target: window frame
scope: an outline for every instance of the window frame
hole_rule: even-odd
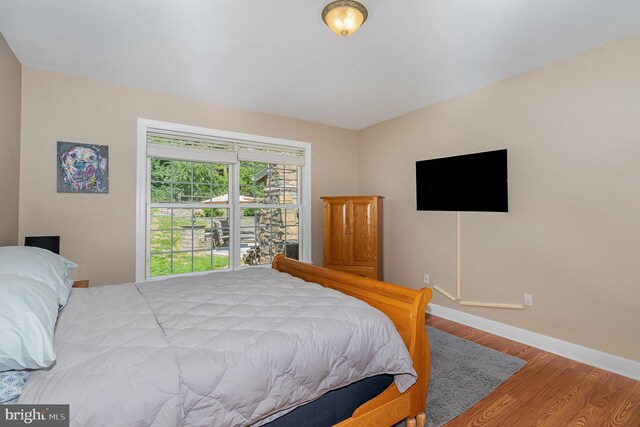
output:
[[[298,185],[299,225],[299,259],[308,263],[311,259],[311,143],[304,142],[221,130],[140,118],[138,124],[136,172],[137,170],[136,209],[136,236],[135,281],[160,280],[171,277],[197,275],[265,266],[240,266],[240,210],[250,206],[239,204],[240,159],[235,163],[229,163],[230,185],[230,203],[216,207],[229,209],[230,229],[230,246],[235,250],[229,252],[229,269],[193,272],[153,277],[149,277],[150,247],[150,224],[148,220],[151,211],[150,192],[150,165],[147,149],[147,133],[151,130],[160,130],[198,135],[206,137],[226,139],[273,146],[293,147],[304,150],[305,164],[299,167]],[[268,205],[258,204],[258,207],[286,208],[292,205]]]

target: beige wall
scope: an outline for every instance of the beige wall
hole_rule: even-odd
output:
[[[434,303],[635,360],[640,360],[640,80],[640,34],[375,126],[359,132],[358,159],[358,193],[385,195],[385,279],[414,287],[422,287],[423,274],[429,272],[434,283],[455,293],[455,212],[417,212],[415,198],[415,160],[504,148],[508,148],[509,174],[509,213],[462,213],[462,297],[467,300],[513,303],[522,303],[524,292],[533,294],[534,306],[523,311],[463,307],[434,292]]]
[[[19,190],[19,163],[20,141],[21,81],[21,65],[0,32],[0,246],[18,244],[18,212]]]
[[[23,67],[23,101],[21,161],[20,234],[61,234],[61,254],[80,264],[75,278],[89,278],[93,285],[134,281],[136,212],[136,154],[137,118],[145,118],[302,141],[312,142],[312,184],[313,260],[322,263],[322,212],[320,196],[330,194],[356,194],[356,132],[302,121],[208,104],[120,85]],[[108,145],[110,161],[110,194],[57,194],[56,189],[56,140]]]

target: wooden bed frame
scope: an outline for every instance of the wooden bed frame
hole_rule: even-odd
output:
[[[414,368],[418,375],[416,383],[403,393],[398,392],[394,382],[382,393],[357,408],[350,418],[334,425],[334,427],[388,427],[404,419],[407,419],[407,427],[425,427],[425,411],[430,361],[429,345],[425,328],[425,315],[426,307],[432,296],[431,290],[425,288],[416,290],[338,271],[328,269],[286,258],[281,254],[276,256],[272,264],[272,268],[310,282],[314,282],[357,298],[364,301],[383,312],[391,319],[408,349],[413,361]]]

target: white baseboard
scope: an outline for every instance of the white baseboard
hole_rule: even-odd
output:
[[[554,338],[505,324],[445,307],[430,303],[427,308],[427,313],[469,326],[552,353],[637,380],[640,380],[640,362],[635,361]]]

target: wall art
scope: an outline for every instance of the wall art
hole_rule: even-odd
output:
[[[84,144],[58,141],[57,146],[57,193],[109,193],[109,171],[108,146],[104,145]]]

